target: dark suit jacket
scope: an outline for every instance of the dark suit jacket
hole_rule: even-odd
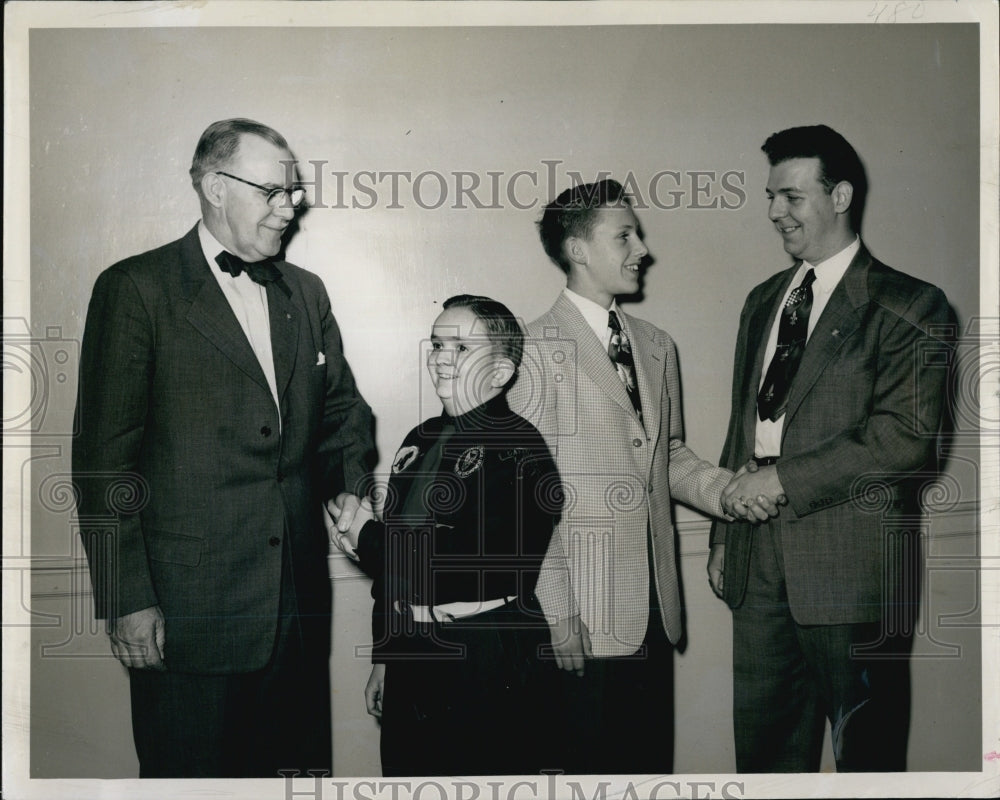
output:
[[[955,320],[945,296],[938,288],[878,263],[862,245],[816,324],[790,391],[777,470],[790,502],[781,511],[785,575],[791,612],[799,624],[833,624],[879,620],[886,597],[895,594],[900,577],[887,555],[888,531],[901,529],[892,520],[919,513],[915,495],[920,485],[932,479]],[[801,261],[751,290],[742,312],[735,354],[731,418],[720,464],[735,470],[753,455],[756,420],[756,401],[767,337],[781,299]],[[724,596],[732,608],[743,602],[753,530],[747,523],[714,524],[711,542],[726,542]]]
[[[320,278],[287,262],[277,262],[292,296],[270,284],[267,293],[281,420],[259,363],[204,258],[195,226],[183,239],[115,264],[98,277],[91,300],[82,347],[77,413],[80,433],[72,452],[81,524],[93,582],[97,618],[120,616],[159,603],[166,619],[166,659],[170,669],[210,674],[256,670],[268,662],[275,638],[285,537],[290,551],[298,613],[328,619],[330,602],[326,536],[321,518],[321,502],[360,479],[371,465],[372,418],[343,356],[340,335]]]

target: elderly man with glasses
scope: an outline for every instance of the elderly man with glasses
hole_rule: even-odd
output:
[[[279,777],[279,770],[331,770],[329,683],[330,590],[322,502],[354,486],[373,464],[372,417],[343,356],[340,333],[320,278],[276,257],[305,194],[295,183],[295,159],[281,134],[253,120],[231,119],[211,124],[199,141],[190,171],[203,219],[180,240],[113,265],[96,279],[83,339],[73,462],[81,530],[91,569],[96,616],[107,620],[112,650],[130,675],[133,731],[142,777]]]

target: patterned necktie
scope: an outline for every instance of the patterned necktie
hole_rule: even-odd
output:
[[[246,262],[230,252],[224,250],[216,256],[216,261],[222,271],[230,274],[235,278],[245,271],[252,281],[266,287],[267,284],[273,282],[287,297],[291,297],[291,291],[283,279],[281,271],[270,261]]]
[[[640,420],[642,419],[642,413],[641,402],[637,385],[633,356],[628,338],[621,326],[616,314],[613,310],[609,312],[608,328],[612,331],[608,346],[608,355],[616,367],[619,376],[626,388],[630,400]]]
[[[761,421],[768,419],[775,422],[785,413],[789,390],[802,358],[807,340],[809,317],[813,301],[812,284],[816,277],[813,269],[809,269],[800,285],[791,292],[781,312],[776,350],[767,371],[765,379],[758,396],[758,416]]]

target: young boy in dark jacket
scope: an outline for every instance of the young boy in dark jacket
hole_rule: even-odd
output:
[[[373,578],[373,669],[365,693],[368,712],[380,718],[383,775],[528,774],[545,767],[547,708],[541,687],[556,667],[542,658],[550,633],[533,592],[563,499],[558,473],[545,443],[535,427],[510,410],[505,396],[523,354],[523,333],[505,305],[485,297],[462,295],[448,299],[433,326],[427,365],[444,413],[420,424],[406,436],[394,459],[380,521],[366,498],[345,532],[334,532],[336,542]],[[336,518],[342,502],[330,506]]]

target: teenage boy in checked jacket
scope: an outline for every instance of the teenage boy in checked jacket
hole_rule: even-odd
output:
[[[536,591],[552,631],[565,705],[558,717],[563,755],[554,766],[571,773],[662,773],[672,769],[672,649],[682,634],[682,617],[671,509],[674,498],[716,517],[724,516],[719,497],[733,474],[697,457],[683,442],[679,373],[673,341],[663,330],[622,311],[615,297],[638,294],[646,254],[637,219],[619,182],[607,180],[568,188],[546,207],[538,228],[547,255],[567,274],[567,285],[548,312],[529,325],[525,364],[511,396],[511,405],[537,426],[553,451],[567,498]],[[766,497],[742,512],[765,518],[778,511]]]
[[[367,498],[343,535],[333,530],[343,498],[329,505],[331,534],[374,580],[373,669],[365,693],[368,712],[380,718],[383,775],[532,774],[546,767],[544,722],[549,719],[541,684],[556,669],[540,660],[550,637],[534,593],[538,574],[563,502],[558,473],[539,431],[509,408],[505,394],[522,358],[523,334],[508,308],[490,298],[461,295],[447,300],[432,329],[428,370],[445,412],[420,424],[406,436],[394,459],[381,521],[374,517]]]

